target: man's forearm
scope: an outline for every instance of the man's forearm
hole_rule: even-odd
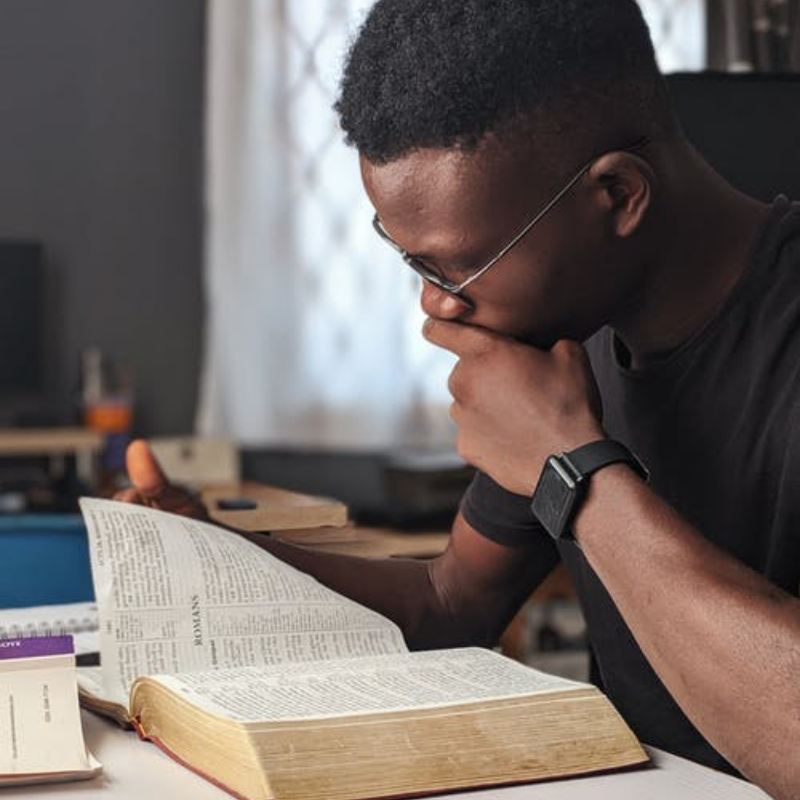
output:
[[[591,493],[576,521],[576,534],[586,556],[610,594],[654,669],[687,715],[714,746],[741,771],[776,797],[797,800],[800,790],[800,603],[708,542],[623,465],[603,469],[593,477]]]
[[[434,585],[433,570],[436,562],[407,559],[369,559],[346,555],[323,552],[286,543],[272,537],[256,534],[246,534],[248,538],[282,560],[311,575],[326,586],[387,617],[399,626],[409,647],[414,650],[479,643],[481,634],[472,623],[480,620],[463,617],[456,619],[451,613]]]

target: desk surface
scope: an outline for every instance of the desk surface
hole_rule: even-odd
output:
[[[446,547],[449,540],[449,532],[439,531],[415,532],[404,532],[393,529],[348,525],[343,527],[326,527],[276,531],[274,537],[289,543],[322,551],[371,558],[408,558],[429,559],[441,554]]]
[[[171,798],[175,800],[231,800],[229,795],[179,765],[151,744],[142,742],[130,731],[125,731],[108,721],[85,711],[83,715],[87,745],[104,766],[104,774],[91,781],[23,787],[0,791],[0,800],[6,797],[52,800],[60,796],[68,800],[140,800],[144,798]],[[654,762],[654,767],[629,772],[519,786],[450,794],[445,797],[463,796],[466,800],[579,800],[586,797],[596,800],[676,800],[768,800],[767,795],[749,784],[657,750],[648,748]]]

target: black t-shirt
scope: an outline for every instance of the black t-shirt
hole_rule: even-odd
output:
[[[716,316],[687,342],[664,359],[637,371],[624,368],[622,349],[609,328],[603,329],[586,343],[603,401],[603,425],[609,436],[630,446],[651,470],[651,487],[716,545],[796,597],[800,580],[800,206],[778,197],[747,270]],[[716,768],[732,769],[687,720],[645,659],[609,595],[578,548],[568,541],[555,545],[531,515],[528,498],[506,492],[484,474],[478,473],[462,501],[461,511],[468,523],[488,538],[512,546],[537,541],[533,558],[564,561],[579,594],[602,687],[642,741]]]

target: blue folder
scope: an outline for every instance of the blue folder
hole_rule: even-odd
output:
[[[68,514],[50,515],[25,514],[19,515],[0,516],[0,608],[7,608],[91,601],[94,597],[90,566],[87,532],[80,516]]]

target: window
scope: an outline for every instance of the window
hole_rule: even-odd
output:
[[[418,306],[419,279],[374,235],[370,222],[372,210],[360,184],[356,152],[344,145],[332,106],[346,46],[371,2],[364,0],[210,0],[209,7],[207,287],[210,301],[199,427],[205,433],[225,434],[250,445],[380,447],[401,444],[445,445],[453,441],[454,429],[448,417],[447,379],[454,357],[427,344],[419,334],[423,319]],[[642,0],[664,70],[702,65],[702,3],[689,0]]]

